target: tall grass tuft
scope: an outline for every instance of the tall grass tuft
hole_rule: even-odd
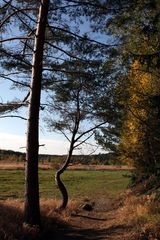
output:
[[[23,224],[23,210],[24,204],[22,200],[7,200],[2,202],[1,200],[0,205],[0,240],[24,240],[41,239],[39,240],[46,239],[47,239],[48,234],[52,235],[54,236],[58,227],[67,225],[72,212],[74,212],[78,206],[78,203],[75,201],[70,201],[68,207],[65,211],[62,212],[58,211],[58,207],[61,201],[57,200],[47,200],[43,199],[41,202],[42,225],[42,227],[38,239],[37,237],[37,228],[33,228]]]
[[[23,213],[22,214],[23,203],[20,201],[13,200],[15,201],[10,201],[0,202],[0,239],[3,240],[17,240],[22,238],[22,231]]]
[[[137,239],[141,240],[148,239],[153,240],[160,239],[160,224],[159,226],[160,218],[160,204],[155,198],[155,193],[152,193],[152,194],[136,196],[130,195],[127,197],[125,199],[122,207],[118,210],[119,214],[119,218],[122,224],[123,223],[128,223],[128,225],[132,226],[133,230],[136,234],[134,238],[135,240]]]

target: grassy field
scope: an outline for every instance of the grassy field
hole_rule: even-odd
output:
[[[159,202],[155,200],[155,193],[138,195],[131,191],[122,196],[124,198],[116,199],[127,187],[129,179],[123,176],[129,172],[122,170],[103,170],[99,171],[87,170],[69,170],[62,176],[69,193],[69,199],[74,200],[69,202],[68,208],[63,213],[55,211],[60,203],[60,196],[59,192],[56,188],[54,181],[54,171],[49,169],[45,170],[40,169],[39,173],[40,179],[41,210],[43,225],[42,239],[75,239],[75,235],[79,237],[76,239],[95,239],[95,235],[97,239],[124,239],[128,240],[149,239],[160,239],[160,207]],[[1,169],[0,174],[0,239],[7,240],[21,239],[26,233],[22,228],[24,204],[23,198],[24,194],[24,170],[18,169],[5,170]],[[82,208],[83,204],[88,200],[95,203],[93,211],[86,213]],[[27,239],[34,239],[29,236]],[[27,233],[32,235],[32,231]],[[50,237],[52,238],[48,238],[48,232]]]
[[[120,171],[79,171],[75,171],[67,171],[63,174],[62,178],[68,190],[69,195],[70,199],[83,198],[95,198],[99,195],[104,196],[104,197],[110,195],[111,197],[115,197],[120,193],[127,187],[129,179],[123,176],[127,172],[122,170]],[[0,198],[1,200],[9,198],[23,198],[24,192],[24,170],[0,170]],[[50,198],[54,199],[56,198],[60,198],[60,195],[54,181],[54,170],[39,170],[40,184],[40,193],[41,197],[46,198]]]

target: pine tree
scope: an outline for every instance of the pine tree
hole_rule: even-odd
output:
[[[82,34],[79,26],[84,24],[95,11],[97,9],[103,8],[98,0],[91,4],[79,1],[49,1],[42,0],[41,2],[33,0],[28,2],[16,0],[14,1],[8,1],[3,0],[1,3],[1,25],[0,47],[1,59],[1,71],[0,75],[1,79],[12,81],[12,87],[28,88],[28,93],[20,103],[16,102],[17,106],[29,106],[28,126],[27,137],[26,172],[26,188],[25,211],[25,223],[33,225],[40,225],[38,178],[38,157],[39,141],[38,137],[39,119],[40,101],[41,89],[48,90],[51,85],[56,81],[63,80],[66,72],[74,74],[78,74],[73,66],[67,66],[66,62],[75,60],[85,62],[89,62],[84,53],[81,58],[77,57],[77,51],[73,52],[73,45],[76,51],[77,40],[82,44],[84,39],[88,44],[85,50],[89,49],[93,51],[96,59],[101,55],[106,54],[108,45],[100,43],[95,40],[90,40],[90,36]],[[39,21],[37,21],[37,15],[40,10]],[[31,84],[29,79],[32,79]],[[47,10],[49,6],[49,11]]]
[[[46,120],[48,124],[50,131],[57,131],[63,134],[69,142],[69,149],[64,163],[56,173],[55,178],[57,184],[62,194],[63,200],[60,209],[62,210],[67,207],[68,199],[68,195],[67,190],[64,185],[61,179],[61,175],[66,169],[71,161],[72,156],[74,150],[84,144],[87,144],[87,140],[88,140],[93,136],[93,132],[99,127],[105,124],[105,120],[98,121],[97,118],[95,106],[101,94],[104,89],[102,89],[105,86],[99,83],[103,81],[103,73],[101,67],[102,60],[100,56],[95,58],[95,55],[92,46],[88,46],[88,42],[85,38],[81,43],[77,42],[73,47],[73,51],[77,52],[77,56],[79,60],[69,60],[62,64],[65,70],[66,69],[63,81],[58,81],[49,86],[53,91],[52,95],[48,101],[49,112],[51,113]],[[82,56],[88,58],[86,61],[80,60],[81,58]],[[55,115],[51,114],[56,111]],[[66,70],[70,68],[70,71]]]

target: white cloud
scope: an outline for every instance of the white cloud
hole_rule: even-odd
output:
[[[17,135],[16,134],[2,133],[1,131],[0,136],[0,149],[6,149],[10,150],[19,151],[25,152],[26,140],[25,136]],[[45,139],[40,139],[40,144],[45,144],[45,146],[40,147],[40,153],[43,154],[66,154],[67,152],[68,146],[68,142],[66,141],[46,139],[44,138]]]
[[[69,143],[67,141],[59,140],[44,139],[40,139],[40,144],[45,144],[45,146],[40,147],[40,153],[43,154],[66,154],[68,150],[68,147]]]
[[[57,139],[48,139],[47,137],[45,138],[40,138],[40,139],[39,143],[43,145],[44,143],[44,146],[41,146],[39,150],[40,154],[53,154],[60,155],[67,154],[69,145],[69,142],[65,140]],[[21,135],[12,134],[8,133],[0,132],[0,149],[4,149],[18,151],[25,152],[26,141],[26,137]],[[90,145],[88,145],[84,144],[82,147],[82,144],[79,148],[75,149],[74,154],[90,154],[93,152],[98,154],[100,152],[105,152],[100,149],[100,148],[95,151],[97,152],[94,152],[95,148]]]
[[[24,147],[25,145],[25,138],[22,136],[6,133],[2,133],[1,131],[0,136],[0,149],[6,149],[18,151],[20,150],[20,147]]]

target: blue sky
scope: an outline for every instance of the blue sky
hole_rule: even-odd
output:
[[[0,149],[3,149],[19,151],[25,152],[26,140],[26,134],[27,122],[24,120],[16,118],[10,117],[12,118],[9,117],[5,118],[0,118]],[[43,154],[66,154],[68,149],[69,144],[67,140],[60,134],[53,132],[51,132],[47,131],[45,124],[41,120],[40,123],[40,141],[39,139],[40,144],[45,144],[45,146],[44,147],[40,147],[40,151],[39,152]],[[15,89],[16,90],[10,89],[11,85],[5,80],[0,80],[0,102],[4,103],[15,98],[15,96],[18,98],[22,98],[22,100],[26,93]],[[94,151],[95,148],[94,148],[90,146],[83,145],[83,147],[78,149],[73,153],[78,154],[89,154]],[[26,117],[27,117],[27,108],[26,108],[22,111],[21,111],[19,115]],[[96,153],[103,152],[100,147],[99,147],[96,152]],[[90,141],[90,143],[95,144],[93,137]],[[12,116],[15,113],[11,113]]]
[[[9,149],[17,151],[25,151],[25,149],[20,147],[25,147],[26,143],[26,134],[27,122],[24,120],[16,118],[12,118],[8,117],[6,118],[0,118],[0,149]],[[44,125],[41,121],[40,123],[40,144],[45,144],[45,147],[41,147],[40,149],[40,153],[59,154],[65,154],[67,150],[68,144],[69,143],[58,134],[48,133],[45,129]],[[0,96],[1,102],[5,103],[7,101],[14,99],[15,97],[20,98],[25,96],[25,92],[21,92],[18,90],[11,90],[10,88],[10,84],[5,80],[1,80],[0,83]],[[25,118],[27,115],[27,108],[22,111],[21,111],[20,115],[24,116]],[[15,113],[11,113],[12,116]]]
[[[25,147],[26,137],[26,121],[16,118],[0,118],[0,149],[9,149],[19,151],[25,151],[25,149],[20,147]],[[40,144],[45,144],[45,147],[40,147],[40,153],[57,154],[66,154],[68,147],[68,142],[61,134],[51,133],[47,131],[44,123],[40,120]],[[25,97],[26,93],[19,90],[11,89],[10,90],[11,84],[9,81],[0,78],[0,102],[4,103],[13,99],[18,98],[22,99]],[[89,154],[93,152],[93,148],[84,146],[83,149],[79,149],[78,151],[75,151],[75,153]],[[94,39],[99,40],[106,43],[107,37],[106,35],[96,34],[92,33]],[[82,33],[87,31],[88,33],[92,31],[89,27],[89,23],[85,22],[81,29]],[[13,33],[18,35],[19,33],[17,30],[12,28],[8,33],[12,35]],[[27,118],[27,107],[20,114]],[[95,153],[103,152],[100,147]],[[93,137],[90,141],[91,143],[95,144]]]

